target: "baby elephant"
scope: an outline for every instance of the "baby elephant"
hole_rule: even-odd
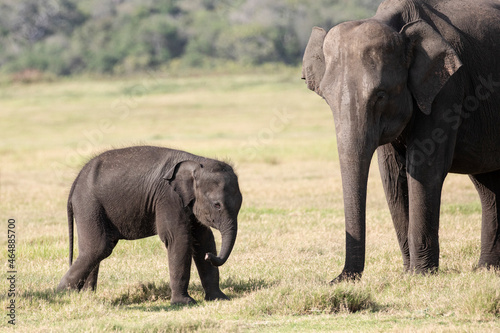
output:
[[[218,267],[226,262],[234,245],[237,233],[237,217],[242,201],[237,177],[229,164],[179,151],[160,147],[140,146],[108,151],[90,160],[83,168],[72,185],[67,206],[70,243],[69,252],[70,268],[59,283],[58,290],[96,288],[100,262],[110,255],[120,239],[133,240],[158,234],[167,248],[172,297],[171,304],[184,304],[195,303],[188,293],[192,257],[196,265],[207,300],[229,299],[220,289]],[[77,223],[79,254],[73,265],[73,217]],[[211,226],[221,232],[222,241],[220,254],[216,257],[216,248]]]

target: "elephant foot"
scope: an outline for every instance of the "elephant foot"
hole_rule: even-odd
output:
[[[62,281],[61,281],[57,287],[56,290],[56,292],[63,292],[67,291],[72,289],[68,286],[68,284]]]
[[[63,278],[60,282],[57,288],[56,287],[56,292],[60,292],[75,291],[77,292],[81,290],[84,284],[84,281],[80,281],[77,284],[68,282],[67,279]]]
[[[230,298],[223,293],[223,292],[219,290],[220,291],[214,292],[206,293],[205,299],[206,301],[221,300],[230,300]]]
[[[482,253],[480,257],[477,266],[478,270],[479,269],[483,268],[489,270],[496,270],[496,271],[500,270],[500,255],[496,253],[489,254]]]
[[[425,276],[430,275],[434,275],[438,274],[439,270],[438,266],[426,266],[424,267],[410,267],[409,273],[412,274],[422,275]]]
[[[171,305],[192,305],[196,304],[196,301],[192,298],[189,296],[178,296],[176,297],[172,296],[171,303]]]
[[[56,288],[56,292],[58,293],[69,292],[78,292],[79,290],[75,288],[70,288],[72,287],[64,285],[60,285]]]
[[[330,285],[332,285],[343,282],[355,282],[361,279],[362,273],[353,272],[349,272],[343,271],[341,274],[331,281],[330,280]]]
[[[486,270],[490,271],[490,270],[498,272],[500,272],[500,262],[496,261],[497,262],[492,262],[480,261],[477,266],[477,267],[474,268],[474,270]]]

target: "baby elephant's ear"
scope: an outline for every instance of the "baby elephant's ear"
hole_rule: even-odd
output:
[[[194,161],[188,160],[184,161],[181,161],[176,164],[165,173],[162,178],[166,180],[171,181],[178,177],[178,173],[180,177],[191,175],[194,179],[194,176],[195,172],[202,166],[200,164]]]
[[[187,160],[178,163],[169,170],[167,172],[163,177],[164,179],[169,181],[172,186],[174,187],[174,191],[177,192],[181,199],[185,208],[195,199],[194,189],[196,182],[195,182],[197,174],[202,165],[194,161]]]

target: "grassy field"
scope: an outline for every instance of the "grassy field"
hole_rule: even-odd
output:
[[[209,75],[182,77],[159,73],[124,79],[76,79],[26,85],[6,84],[0,87],[0,226],[0,259],[2,266],[0,331],[10,327],[7,307],[14,298],[16,309],[16,330],[22,332],[44,332],[48,331],[235,332],[373,331],[378,332],[500,332],[500,277],[492,272],[473,270],[479,256],[481,215],[478,197],[468,176],[449,175],[443,193],[440,231],[441,249],[440,274],[424,277],[404,274],[399,250],[382,189],[376,163],[372,164],[369,181],[367,209],[367,261],[362,281],[331,286],[327,283],[339,274],[343,266],[345,237],[341,185],[333,122],[330,110],[324,101],[306,88],[297,69],[288,69],[272,74]],[[166,252],[158,237],[134,241],[121,241],[109,258],[102,262],[97,293],[55,293],[55,288],[68,268],[68,242],[65,204],[71,183],[85,161],[104,150],[138,144],[162,145],[231,161],[238,173],[244,201],[239,220],[239,233],[232,256],[220,270],[222,288],[233,300],[226,302],[206,302],[197,273],[194,268],[189,291],[199,304],[189,307],[171,307]],[[8,297],[8,218],[15,218],[16,252],[15,298]]]

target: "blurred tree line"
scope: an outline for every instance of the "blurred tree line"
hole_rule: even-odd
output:
[[[159,68],[175,63],[191,67],[208,67],[220,65],[229,61],[244,65],[256,65],[272,62],[277,62],[294,65],[299,63],[312,27],[316,25],[327,29],[342,21],[372,16],[381,0],[161,0],[24,0],[20,1],[0,0],[0,68],[2,72],[17,72],[30,69],[62,75],[68,75],[86,72],[124,74]]]

